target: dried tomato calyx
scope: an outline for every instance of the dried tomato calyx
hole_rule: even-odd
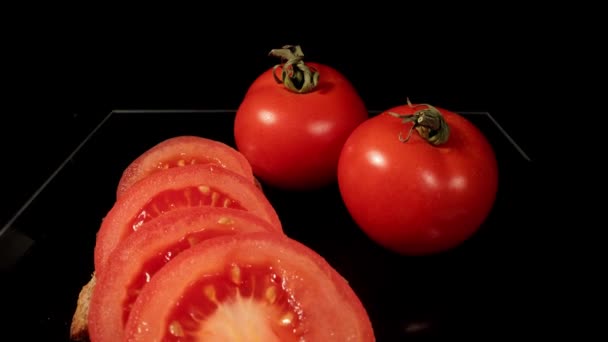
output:
[[[405,138],[404,138],[401,131],[399,134],[399,140],[404,143],[410,140],[414,128],[418,132],[421,137],[433,145],[441,145],[448,141],[450,130],[447,123],[438,109],[428,104],[420,104],[415,106],[408,100],[408,105],[411,107],[425,106],[425,108],[417,110],[412,114],[404,115],[392,112],[388,112],[386,113],[397,118],[400,118],[403,124],[410,122],[414,122]]]
[[[300,46],[298,45],[286,45],[279,49],[274,49],[270,51],[269,55],[281,58],[282,64],[278,64],[273,67],[273,77],[277,83],[281,83],[289,90],[298,93],[307,93],[312,91],[317,86],[319,79],[319,72],[313,67],[306,65],[303,60],[304,55]],[[277,77],[276,70],[281,67],[281,77]]]

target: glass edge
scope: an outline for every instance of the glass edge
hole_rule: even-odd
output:
[[[110,111],[94,128],[83,140],[65,159],[57,168],[2,227],[0,230],[0,239],[10,230],[12,225],[46,187],[56,176],[108,120],[114,115],[119,114],[142,114],[146,113],[155,114],[181,113],[188,114],[190,113],[195,114],[212,114],[226,112],[236,112],[236,109],[116,109]],[[508,140],[527,162],[533,161],[528,155],[496,119],[488,111],[456,111],[457,113],[465,115],[482,115],[487,116],[504,136]],[[369,114],[380,114],[383,110],[369,110]]]
[[[48,185],[74,157],[83,147],[108,120],[115,113],[111,111],[102,119],[80,143],[63,161],[42,184],[25,202],[7,222],[0,229],[0,239],[10,230],[10,228],[19,217]]]
[[[236,112],[238,109],[115,109],[110,113],[121,114],[141,114],[145,113],[156,114],[181,113],[190,113],[209,114],[227,112]],[[487,116],[510,143],[527,162],[532,162],[532,160],[529,156],[523,149],[512,137],[500,123],[487,111],[456,111],[457,113],[465,115],[480,115]],[[378,114],[384,111],[381,110],[367,110],[371,114]]]

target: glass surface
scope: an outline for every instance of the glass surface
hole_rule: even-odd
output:
[[[517,243],[522,233],[531,228],[521,217],[530,206],[525,197],[534,164],[488,113],[463,112],[462,114],[479,128],[493,145],[499,162],[500,178],[498,197],[491,214],[474,236],[456,249],[439,255],[424,257],[406,257],[391,253],[370,241],[355,225],[342,203],[336,184],[311,192],[287,192],[262,184],[265,193],[280,217],[286,234],[314,249],[346,278],[367,309],[379,341],[417,340],[431,336],[463,337],[478,336],[494,337],[518,329],[509,316],[517,302],[509,295],[524,276],[519,267],[526,263]],[[93,251],[96,233],[104,216],[114,204],[116,187],[123,170],[133,159],[162,140],[179,135],[196,135],[221,141],[234,147],[232,128],[235,111],[117,110],[109,114],[2,229],[0,240],[0,257],[2,296],[2,334],[18,334],[20,340],[39,338],[46,341],[67,341],[70,323],[80,289],[90,278],[93,268]]]

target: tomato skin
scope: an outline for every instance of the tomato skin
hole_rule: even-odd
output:
[[[402,254],[421,255],[441,252],[456,247],[475,233],[491,211],[496,197],[498,185],[498,166],[493,149],[481,132],[470,122],[456,113],[437,107],[450,127],[450,136],[445,144],[437,146],[432,145],[426,141],[414,130],[409,141],[404,143],[399,141],[399,134],[407,135],[412,123],[403,124],[400,119],[387,114],[391,112],[402,114],[411,114],[422,107],[413,108],[407,104],[390,109],[370,119],[358,127],[347,140],[341,153],[338,169],[338,184],[344,203],[355,222],[375,242],[395,252]]]
[[[276,227],[249,212],[225,208],[209,207],[195,207],[172,211],[147,224],[146,229],[141,229],[125,238],[112,253],[107,266],[108,271],[100,274],[97,278],[89,308],[89,335],[92,341],[122,341],[124,337],[124,301],[129,300],[131,286],[145,287],[146,283],[137,284],[144,276],[153,277],[158,267],[164,267],[163,263],[169,262],[184,249],[188,249],[193,238],[197,244],[206,239],[249,232],[265,231],[274,232]],[[135,300],[136,296],[131,295],[131,301]]]
[[[154,172],[162,170],[166,167],[174,167],[179,165],[171,165],[171,163],[177,163],[179,159],[184,160],[186,164],[191,164],[193,159],[197,163],[214,163],[237,173],[255,182],[251,167],[243,155],[235,149],[230,146],[218,141],[196,136],[177,136],[165,140],[151,147],[131,162],[125,169],[119,181],[117,189],[117,199],[121,196],[131,185]]]
[[[263,181],[273,186],[297,190],[318,188],[335,181],[338,158],[343,144],[354,128],[368,118],[368,113],[364,103],[350,82],[336,70],[326,65],[311,62],[306,64],[317,69],[320,75],[319,83],[313,92],[301,94],[294,93],[275,81],[270,69],[259,76],[251,85],[237,111],[234,124],[234,135],[237,148],[249,161],[255,175]]]
[[[265,269],[274,271],[283,278],[282,286],[293,299],[307,324],[303,341],[326,341],[330,335],[336,341],[374,341],[374,334],[371,323],[363,305],[346,280],[319,255],[308,247],[281,234],[259,232],[218,237],[204,241],[183,252],[159,271],[142,291],[134,305],[125,329],[128,341],[157,341],[167,334],[170,312],[179,307],[188,307],[189,303],[183,297],[184,290],[197,280],[221,273],[231,265],[262,265]],[[268,330],[263,327],[255,326],[255,330]],[[238,326],[251,326],[245,321]],[[249,317],[240,315],[241,320]],[[255,340],[254,336],[247,336]]]

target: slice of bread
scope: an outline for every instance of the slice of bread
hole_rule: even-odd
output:
[[[76,309],[72,319],[70,331],[70,339],[76,341],[89,341],[88,328],[88,318],[89,304],[96,281],[94,272],[91,279],[81,290],[78,297]]]

